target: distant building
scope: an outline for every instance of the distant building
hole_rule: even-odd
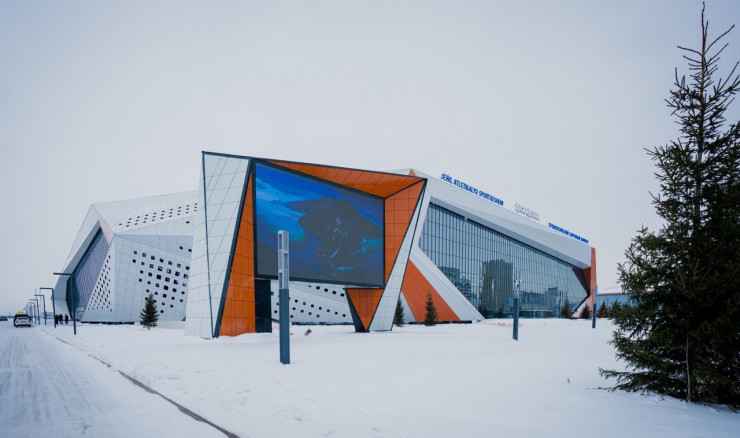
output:
[[[630,294],[623,292],[619,291],[617,292],[601,292],[597,294],[597,310],[599,306],[600,307],[602,303],[605,303],[608,308],[613,307],[614,303],[618,303],[622,305],[630,303]]]
[[[62,271],[72,275],[59,277],[55,290],[56,313],[72,315],[74,305],[77,310],[77,319],[82,322],[127,323],[139,321],[145,298],[150,294],[155,298],[161,321],[182,321],[185,316],[192,250],[193,220],[199,209],[197,191],[95,204],[90,207]]]

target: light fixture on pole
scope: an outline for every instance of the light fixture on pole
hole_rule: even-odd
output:
[[[52,287],[41,287],[38,289],[43,290],[51,290],[51,297],[53,310],[54,318],[54,326],[56,329],[57,324],[56,311],[55,312],[54,293],[54,288]]]
[[[72,312],[73,328],[73,332],[75,336],[76,334],[76,295],[73,290],[72,297],[72,302],[73,300],[72,307],[73,311]],[[73,274],[69,273],[53,273],[54,275],[63,276],[70,276]]]

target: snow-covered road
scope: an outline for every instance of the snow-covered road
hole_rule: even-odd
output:
[[[93,437],[173,436],[184,437],[223,437],[224,435],[210,426],[192,419],[158,396],[146,392],[125,379],[114,370],[107,367],[86,354],[47,335],[37,328],[14,328],[11,322],[0,322],[0,436],[29,437],[52,436],[56,438],[88,436]],[[71,326],[57,328],[61,331],[72,330]]]

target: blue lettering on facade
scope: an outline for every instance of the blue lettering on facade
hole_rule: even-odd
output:
[[[560,227],[551,223],[548,223],[548,226],[553,229],[570,237],[588,244],[588,239],[587,239]]]
[[[442,180],[472,193],[497,204],[497,205],[504,206],[504,201],[496,197],[474,187],[469,185],[461,180],[455,179],[449,175],[444,173],[440,176]]]

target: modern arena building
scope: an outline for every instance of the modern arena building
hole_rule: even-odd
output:
[[[272,320],[277,318],[277,232],[284,229],[290,232],[290,321],[302,323],[354,323],[357,331],[390,331],[398,299],[405,305],[407,321],[423,321],[427,296],[432,295],[441,322],[460,322],[512,316],[515,279],[519,281],[522,315],[534,317],[557,317],[567,296],[573,310],[584,304],[591,306],[596,283],[595,252],[586,239],[553,224],[541,225],[536,213],[517,205],[516,211],[506,210],[502,200],[443,174],[440,180],[414,170],[380,172],[204,152],[197,199],[204,205],[196,214],[185,334],[207,338],[270,330]]]
[[[185,321],[185,334],[207,338],[271,331],[273,320],[278,320],[277,234],[281,229],[290,232],[290,320],[300,324],[354,324],[356,331],[390,331],[398,300],[403,304],[406,321],[423,321],[428,294],[432,296],[441,322],[466,322],[513,315],[513,296],[518,292],[523,317],[558,317],[567,296],[572,312],[584,304],[591,306],[596,285],[595,252],[586,239],[553,224],[539,224],[539,214],[517,204],[511,211],[498,198],[444,174],[438,179],[412,169],[384,172],[203,152],[198,191],[92,205],[65,264],[55,290],[56,309],[77,310],[78,320],[85,322],[125,323],[138,321],[145,297],[153,294],[162,321]]]
[[[185,316],[192,250],[193,223],[199,208],[198,192],[189,192],[97,204],[91,206],[80,229],[73,246],[61,272],[67,274],[60,276],[54,289],[56,312],[72,316],[76,307],[77,320],[82,322],[127,323],[139,321],[145,298],[151,293],[156,300],[160,321],[182,321]]]

